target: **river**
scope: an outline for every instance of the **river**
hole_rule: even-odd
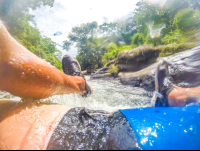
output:
[[[93,94],[90,96],[86,98],[82,98],[81,96],[76,94],[60,95],[53,96],[46,99],[42,99],[45,101],[49,101],[53,103],[56,103],[73,107],[84,107],[95,110],[105,110],[111,112],[115,111],[118,109],[132,108],[141,107],[145,107],[150,105],[151,98],[153,94],[152,92],[149,92],[142,88],[123,85],[117,80],[92,80],[91,81],[90,76],[85,76],[86,79],[93,89]],[[0,98],[8,98],[16,101],[20,101],[20,99],[21,98],[10,95],[9,93],[1,92],[0,94]]]

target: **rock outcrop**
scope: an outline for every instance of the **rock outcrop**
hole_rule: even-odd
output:
[[[198,46],[193,48],[193,49],[178,53],[168,57],[159,58],[157,61],[164,59],[169,63],[169,68],[170,74],[174,80],[174,83],[179,86],[184,87],[193,87],[200,86],[200,46]],[[156,67],[158,63],[158,62],[155,63],[139,71],[133,72],[121,72],[118,74],[120,80],[122,84],[142,87],[145,88],[149,90],[153,90],[155,86],[155,82],[154,77]]]
[[[118,66],[120,71],[137,71],[142,69],[146,67],[155,62],[159,55],[160,50],[161,51],[158,47],[154,47],[147,45],[143,45],[128,51],[123,51],[119,52],[117,60],[118,60]]]
[[[200,46],[197,46],[189,50],[183,51],[167,57],[158,58],[159,47],[155,48],[148,46],[141,46],[130,51],[124,51],[119,53],[118,60],[114,61],[111,61],[111,64],[115,63],[121,68],[118,74],[118,78],[122,84],[127,85],[131,85],[135,87],[142,87],[148,90],[154,90],[155,84],[155,79],[154,81],[156,67],[157,67],[159,60],[165,59],[169,64],[169,68],[170,74],[174,80],[175,84],[182,87],[193,87],[200,86]],[[112,79],[112,75],[106,72],[110,67],[106,67],[99,70],[91,76],[91,79]]]
[[[158,62],[155,63],[141,70],[134,72],[121,72],[118,74],[120,82],[125,85],[131,85],[135,87],[141,87],[145,88],[149,90],[153,90],[155,86],[154,77],[156,67],[158,63]]]
[[[112,77],[110,73],[107,73],[107,71],[109,68],[110,67],[106,67],[99,69],[99,70],[92,75],[91,74],[91,79],[101,79],[99,78],[104,79],[106,78],[107,79]]]
[[[174,80],[175,84],[182,87],[193,87],[200,86],[200,46],[197,46],[192,49],[182,52],[172,56],[167,57],[166,60],[167,61],[170,63],[170,74]]]

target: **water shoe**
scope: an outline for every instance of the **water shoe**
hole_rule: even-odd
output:
[[[84,77],[81,72],[81,68],[80,65],[77,60],[73,57],[69,55],[65,55],[62,60],[62,68],[64,73],[68,75],[75,76],[79,76],[84,78],[85,82],[85,88],[86,92],[83,96],[82,94],[82,97],[87,97],[91,95],[92,94],[92,90],[91,86],[87,83]]]
[[[172,91],[173,87],[173,80],[169,73],[168,64],[165,60],[161,60],[163,61],[160,61],[156,69],[155,74],[155,90],[154,95],[151,102],[151,106],[168,106],[168,96],[171,91]]]

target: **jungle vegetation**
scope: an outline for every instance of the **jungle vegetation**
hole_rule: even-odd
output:
[[[150,4],[148,1],[142,0],[137,3],[137,6],[130,18],[123,20],[112,22],[106,22],[100,25],[95,21],[88,23],[86,23],[73,27],[69,35],[63,43],[63,47],[66,51],[70,50],[70,45],[75,44],[78,49],[78,53],[76,57],[81,66],[82,70],[89,68],[100,68],[106,64],[111,60],[117,58],[119,52],[125,50],[131,50],[136,47],[146,44],[154,46],[163,45],[168,45],[164,47],[160,55],[161,57],[178,52],[183,48],[187,49],[187,43],[192,43],[197,42],[200,38],[200,4],[198,0],[167,0],[164,6],[160,7],[161,6]],[[49,38],[41,35],[38,29],[30,26],[29,21],[33,21],[33,16],[29,14],[29,8],[36,9],[42,5],[47,5],[53,7],[54,0],[30,0],[26,1],[22,0],[0,0],[0,19],[4,21],[9,31],[15,39],[36,55],[46,60],[59,69],[62,70],[61,63],[61,52],[56,47],[56,43]]]
[[[200,37],[200,2],[197,0],[167,0],[164,6],[161,7],[156,5],[151,4],[146,1],[139,1],[136,8],[133,13],[132,17],[129,18],[123,21],[119,21],[107,23],[106,22],[100,25],[96,22],[85,23],[78,26],[73,27],[70,34],[68,36],[68,40],[64,41],[65,50],[69,50],[71,45],[75,43],[78,50],[78,54],[76,58],[80,63],[83,70],[90,68],[100,68],[111,60],[117,58],[119,52],[125,50],[130,50],[141,45],[147,44],[153,46],[163,45],[167,45],[165,48],[164,46],[160,56],[161,57],[181,51],[182,48],[187,49],[187,43],[189,48],[191,48],[191,43],[197,42]]]
[[[49,38],[41,35],[38,29],[31,26],[30,27],[29,21],[33,21],[33,16],[29,14],[29,8],[35,9],[41,6],[42,5],[47,5],[53,7],[54,1],[55,0],[25,0],[27,1],[21,0],[1,0],[0,3],[0,19],[4,22],[12,36],[20,43],[33,53],[49,62],[53,65],[60,70],[62,70],[62,67],[61,62],[58,58],[60,57],[60,53],[62,53],[57,49],[56,48],[56,43],[54,42]],[[55,54],[56,52],[57,56]]]

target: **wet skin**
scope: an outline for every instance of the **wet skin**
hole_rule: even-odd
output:
[[[30,149],[35,150],[39,150],[46,149],[51,136],[58,123],[62,118],[63,116],[70,108],[66,106],[56,105],[49,105],[41,104],[36,101],[31,103],[29,102],[16,102],[9,100],[0,100],[0,149],[3,150],[7,149],[12,150],[24,150],[24,149],[28,150]]]
[[[9,92],[14,95],[24,98],[31,98],[35,99],[42,98],[46,98],[53,95],[67,94],[72,93],[85,94],[85,82],[82,77],[74,76],[70,76],[65,74],[56,68],[52,66],[44,60],[38,57],[24,47],[15,40],[9,33],[0,20],[0,90]]]
[[[47,105],[39,103],[34,99],[45,98],[54,95],[76,93],[83,95],[85,92],[85,81],[82,77],[74,76],[70,76],[65,74],[59,70],[49,64],[44,60],[39,58],[21,45],[10,35],[6,28],[0,20],[0,90],[9,92],[14,95],[18,96],[26,99],[31,97],[32,101],[22,102],[17,102],[9,100],[0,100],[0,149],[45,149],[48,144],[49,139],[55,128],[58,123],[63,116],[70,108],[66,106],[56,105]]]

